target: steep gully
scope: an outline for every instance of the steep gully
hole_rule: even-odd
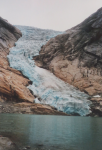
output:
[[[77,114],[83,116],[87,115],[91,112],[89,106],[91,103],[88,99],[89,96],[83,92],[81,92],[72,86],[59,79],[50,72],[44,69],[40,68],[36,66],[34,61],[32,60],[34,56],[38,55],[41,47],[50,39],[54,39],[55,36],[59,34],[64,35],[60,32],[49,30],[44,30],[36,28],[20,26],[17,26],[22,33],[22,38],[21,38],[16,42],[16,46],[12,48],[11,49],[9,55],[7,56],[11,67],[22,72],[22,73],[25,77],[29,78],[30,81],[32,81],[32,85],[29,85],[28,87],[36,98],[31,101],[35,100],[34,101],[35,103],[44,104],[48,104],[52,106],[53,106],[59,110],[69,114]]]

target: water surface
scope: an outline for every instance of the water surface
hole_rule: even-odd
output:
[[[38,148],[38,150],[42,149],[51,150],[102,150],[102,118],[82,117],[62,116],[57,116],[37,115],[28,115],[4,114],[0,114],[0,134],[7,135],[5,136],[9,136],[14,140],[12,141],[16,142],[19,147],[24,147],[28,145],[31,146],[31,150],[35,149],[33,148]]]

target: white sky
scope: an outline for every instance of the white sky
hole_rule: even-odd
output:
[[[12,24],[17,25],[21,25],[32,26],[45,29],[51,29],[63,31],[68,29],[80,23],[81,22],[90,15],[96,11],[101,7],[102,7],[102,0],[0,0],[0,16],[5,19],[9,21]]]

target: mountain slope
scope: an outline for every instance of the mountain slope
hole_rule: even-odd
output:
[[[42,46],[41,50],[39,55],[34,57],[34,61],[35,60],[37,65],[53,72],[56,76],[65,81],[73,85],[82,91],[86,92],[87,93],[91,96],[95,96],[96,97],[92,97],[91,99],[93,103],[92,109],[93,113],[97,114],[102,115],[102,108],[101,110],[102,102],[102,96],[101,98],[102,90],[102,8],[100,8],[100,9],[78,25],[68,30],[63,34],[57,36],[48,41],[45,45]],[[96,96],[94,95],[99,95],[101,96]]]

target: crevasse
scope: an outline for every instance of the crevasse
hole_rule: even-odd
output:
[[[37,97],[34,101],[37,103],[48,104],[55,107],[59,110],[60,110],[69,114],[78,114],[82,116],[84,116],[90,113],[90,109],[89,105],[92,103],[88,100],[88,95],[82,92],[81,92],[72,86],[59,79],[47,70],[35,66],[34,62],[32,59],[33,56],[38,55],[41,47],[44,44],[50,39],[57,35],[63,33],[61,32],[50,30],[45,30],[31,27],[21,26],[17,26],[21,31],[23,35],[16,43],[16,47],[11,48],[8,58],[10,65],[10,67],[14,68],[21,71],[22,73],[32,81],[33,81],[33,84],[28,86],[29,89],[32,90],[33,94]]]

